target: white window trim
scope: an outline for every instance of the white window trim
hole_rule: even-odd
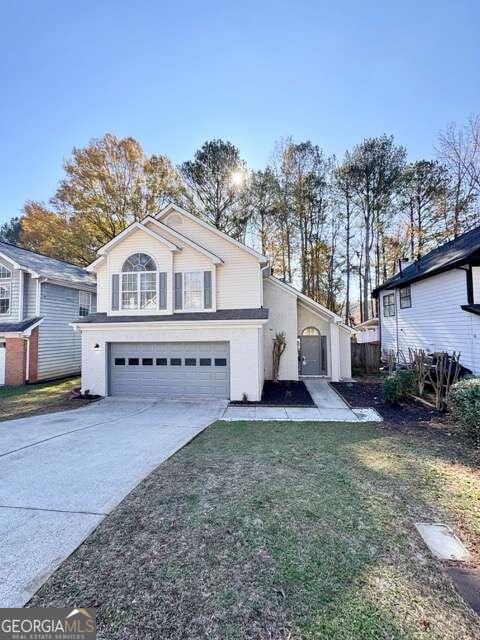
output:
[[[212,311],[211,307],[210,309],[205,309],[204,276],[204,270],[195,270],[182,271],[182,309],[177,311],[197,312]],[[195,273],[200,273],[201,293],[201,306],[198,308],[193,308],[185,306],[185,294],[186,290],[185,285],[185,274],[193,274]],[[212,286],[213,288],[213,281]]]
[[[80,290],[79,291],[79,317],[87,317],[85,316],[81,316],[80,313],[80,307],[84,307],[88,308],[88,313],[85,315],[89,315],[91,313],[92,305],[92,293],[88,291]],[[82,305],[81,303],[81,299],[82,295],[84,295],[88,296],[88,305]]]
[[[159,314],[160,310],[158,309],[159,293],[159,285],[158,270],[154,271],[150,271],[120,272],[119,276],[119,311],[124,312],[131,312],[152,313]],[[156,308],[151,309],[147,308],[141,308],[141,298],[140,275],[144,273],[151,273],[155,274],[155,284]],[[137,306],[134,308],[123,307],[123,275],[137,275]]]
[[[396,297],[395,292],[391,292],[393,293],[384,294],[382,298],[382,314],[384,318],[392,318],[396,317]],[[388,316],[385,312],[386,310],[386,305],[388,307],[393,309],[393,314],[391,313],[390,312]],[[392,302],[387,304],[388,305],[385,304],[385,299],[388,297],[392,297]]]
[[[8,298],[1,298],[4,299],[8,299],[9,303],[8,311],[9,312],[5,313],[0,312],[0,316],[3,317],[7,317],[12,315],[12,286],[11,277],[8,279],[0,279],[0,286],[8,288]]]

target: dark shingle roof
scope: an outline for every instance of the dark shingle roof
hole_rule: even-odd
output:
[[[40,317],[36,317],[34,318],[26,319],[19,322],[0,322],[0,333],[18,332],[22,332],[26,330],[30,327],[37,322],[43,318]]]
[[[83,284],[90,286],[95,286],[95,278],[83,268],[61,260],[42,255],[26,249],[4,242],[0,241],[0,252],[17,263],[24,268],[33,271],[42,277],[54,279],[61,279],[78,285]]]
[[[434,274],[464,263],[474,254],[480,251],[480,226],[433,250],[418,260],[403,269],[402,273],[397,274],[375,289],[372,294],[375,298],[380,290],[388,288],[393,288],[406,285],[417,280],[423,279]]]
[[[192,321],[210,321],[243,320],[268,319],[268,309],[262,308],[255,308],[253,309],[233,309],[221,310],[214,312],[198,312],[178,313],[166,315],[140,315],[118,316],[109,316],[105,313],[95,313],[79,319],[74,322],[79,323],[118,323],[141,322]]]
[[[468,312],[478,315],[480,315],[480,304],[468,304],[466,305],[462,305],[462,309]]]

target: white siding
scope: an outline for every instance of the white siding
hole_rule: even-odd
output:
[[[479,304],[480,304],[480,267],[473,267],[472,269],[473,281],[474,299],[474,303]]]
[[[265,278],[264,283],[264,307],[269,309],[269,320],[264,329],[264,363],[265,379],[272,379],[272,359],[273,339],[276,333],[285,332],[286,336],[286,348],[280,362],[279,378],[283,380],[298,380],[297,315],[297,296],[282,289],[277,285]]]
[[[351,334],[349,330],[342,326],[340,326],[340,374],[341,378],[351,378]]]
[[[383,297],[393,293],[396,297],[398,307],[398,297],[395,290],[386,290],[381,292],[379,302],[379,315],[381,324],[380,328],[381,346],[382,354],[392,350],[396,351],[396,329],[397,325],[396,321],[396,317],[385,317],[383,313]]]
[[[356,331],[356,338],[358,343],[363,343],[378,342],[380,338],[380,332],[379,327],[370,327],[372,328],[367,328]]]
[[[128,257],[135,253],[146,253],[156,261],[158,271],[167,272],[167,308],[166,313],[172,313],[173,292],[172,283],[172,252],[159,241],[141,230],[137,230],[129,235],[110,250],[106,261],[109,268],[97,272],[97,283],[102,280],[103,284],[99,285],[101,305],[106,305],[106,310],[114,315],[138,315],[159,314],[160,310],[136,310],[121,310],[111,312],[111,294],[110,284],[112,275],[121,272],[123,264]],[[105,283],[105,274],[108,275]]]
[[[109,293],[109,286],[107,265],[107,261],[105,260],[96,268],[97,282],[97,310],[104,313],[109,311],[110,307],[110,302],[108,298]]]
[[[242,249],[234,245],[196,222],[183,218],[183,224],[174,226],[176,230],[210,251],[223,260],[223,264],[218,266],[217,273],[217,309],[254,308],[258,308],[262,306],[261,280],[259,276],[260,265],[257,259]],[[177,244],[181,244],[178,240],[171,238]],[[168,215],[165,222],[168,226]]]
[[[194,322],[190,326],[176,327],[169,323],[160,324],[155,326],[150,325],[140,327],[124,326],[92,328],[82,331],[82,391],[90,390],[92,394],[105,395],[107,391],[107,346],[109,342],[206,342],[211,341],[230,342],[230,399],[240,401],[245,393],[252,402],[261,398],[261,377],[258,372],[261,364],[261,329],[257,326],[200,326]],[[93,349],[97,343],[99,348]]]
[[[464,270],[453,269],[442,274],[434,276],[411,285],[412,307],[407,309],[400,309],[397,295],[398,335],[398,349],[408,359],[408,348],[422,348],[431,352],[444,350],[449,352],[456,351],[461,353],[461,364],[480,374],[480,362],[478,350],[478,341],[480,334],[480,317],[462,310],[460,306],[467,303],[466,275]],[[383,318],[383,309],[381,306],[381,320],[382,348],[396,348],[396,318]]]
[[[180,232],[210,251],[224,261],[216,267],[209,258],[169,234],[161,231],[153,225],[149,225],[152,231],[158,235],[162,235],[183,249],[173,254],[173,271],[202,270],[212,270],[216,275],[216,306],[214,301],[214,307],[221,309],[246,308],[258,308],[262,306],[262,294],[260,272],[260,265],[255,257],[192,221],[186,220],[177,228]],[[168,300],[172,298],[172,254],[167,248],[148,234],[138,230],[128,236],[111,249],[106,260],[97,267],[98,311],[109,312],[111,307],[110,294],[110,282],[112,273],[119,273],[124,260],[134,252],[146,252],[156,260],[160,271],[168,271]],[[139,310],[139,314],[147,313]]]

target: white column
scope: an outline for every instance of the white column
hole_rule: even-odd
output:
[[[340,339],[339,326],[334,322],[330,322],[330,329],[331,371],[330,373],[332,381],[339,381],[340,379],[341,364],[340,363]]]

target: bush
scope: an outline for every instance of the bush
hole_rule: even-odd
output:
[[[413,393],[415,386],[415,377],[413,372],[408,370],[400,370],[385,379],[383,385],[383,392],[385,401],[389,403],[395,403],[404,398],[410,393]]]
[[[474,378],[466,378],[458,382],[452,386],[449,397],[451,410],[454,416],[459,422],[466,433],[480,444],[480,377]]]

